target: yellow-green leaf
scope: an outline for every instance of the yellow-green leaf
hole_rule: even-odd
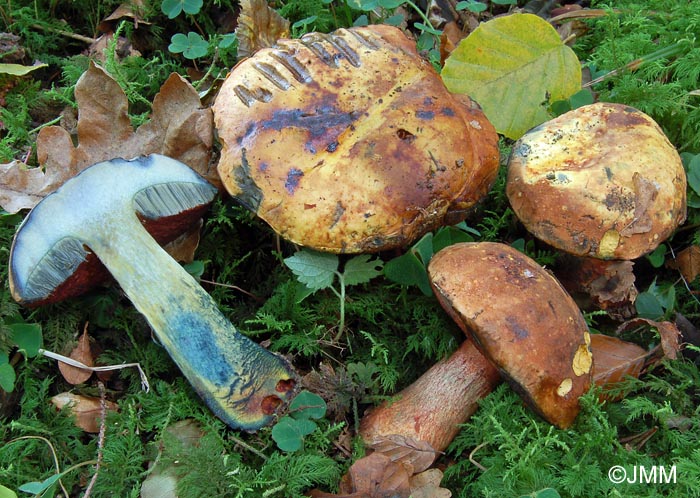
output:
[[[23,76],[34,70],[47,66],[47,64],[39,64],[32,66],[26,66],[18,64],[8,63],[2,63],[0,66],[0,74],[7,74],[15,76]]]
[[[455,93],[466,93],[478,102],[498,132],[509,138],[517,139],[529,129],[550,119],[547,109],[549,103],[567,98],[581,89],[581,69],[577,56],[568,46],[564,45],[556,31],[548,22],[533,14],[514,14],[494,19],[482,24],[458,45],[445,62],[442,77],[448,89]]]

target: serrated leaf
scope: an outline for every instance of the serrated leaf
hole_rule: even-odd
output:
[[[344,282],[346,286],[366,283],[378,276],[382,274],[383,262],[377,258],[370,260],[371,255],[363,254],[354,257],[346,262],[343,273]]]
[[[20,349],[24,351],[27,357],[33,357],[37,355],[42,344],[42,334],[40,325],[36,324],[16,323],[8,325],[12,335],[12,340]]]
[[[446,60],[441,74],[444,82],[450,91],[469,95],[480,104],[487,117],[494,125],[498,132],[512,139],[517,139],[529,129],[550,119],[546,109],[550,102],[566,99],[581,89],[581,73],[580,64],[574,52],[562,42],[555,29],[540,17],[530,14],[511,14],[483,23],[458,45]]]
[[[303,419],[317,419],[321,418],[325,415],[327,408],[326,402],[319,396],[309,391],[302,391],[293,399],[289,406],[289,411],[292,417],[298,420]]]
[[[321,253],[307,250],[303,250],[283,260],[285,264],[292,271],[299,281],[314,291],[330,287],[333,283],[338,267],[339,261],[337,256],[333,254]]]

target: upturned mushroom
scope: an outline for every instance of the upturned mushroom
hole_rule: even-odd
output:
[[[530,130],[515,143],[508,165],[507,195],[514,212],[530,233],[554,247],[578,256],[590,256],[605,259],[634,259],[653,250],[671,234],[686,218],[686,176],[679,155],[657,124],[647,115],[629,106],[607,103],[597,103],[573,110]]]
[[[531,408],[549,422],[561,428],[571,426],[579,411],[579,397],[587,391],[591,382],[592,360],[589,331],[579,308],[555,278],[530,258],[508,245],[488,242],[454,244],[440,251],[430,261],[428,271],[435,294],[443,307],[465,333],[472,337],[479,349],[494,365]]]
[[[240,333],[221,313],[213,300],[184,269],[158,245],[173,238],[201,217],[216,194],[217,190],[184,164],[163,156],[153,155],[128,161],[119,159],[98,163],[86,169],[43,200],[29,213],[17,231],[10,253],[10,287],[13,297],[22,304],[36,306],[78,295],[92,286],[96,277],[108,271],[151,326],[157,338],[195,389],[215,414],[232,427],[253,431],[270,422],[277,407],[292,394],[295,376],[287,361],[261,347]]]
[[[223,147],[218,170],[228,192],[264,220],[284,238],[307,247],[335,253],[371,252],[407,245],[433,228],[462,221],[471,207],[487,193],[496,177],[499,161],[496,132],[476,104],[467,97],[450,94],[431,65],[416,52],[415,41],[409,39],[397,28],[383,24],[359,28],[341,29],[329,34],[311,33],[294,40],[281,40],[272,48],[263,49],[235,66],[224,82],[213,106],[215,124]]]

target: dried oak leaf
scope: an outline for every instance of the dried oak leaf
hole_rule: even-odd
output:
[[[439,487],[443,477],[442,471],[436,468],[432,468],[413,476],[409,479],[409,483],[411,490],[411,498],[450,498],[453,494],[447,489]]]
[[[413,472],[412,467],[392,461],[388,456],[375,452],[356,461],[350,468],[348,472],[341,480],[338,494],[326,493],[317,489],[310,491],[309,496],[317,498],[408,498],[411,494],[409,480]]]
[[[671,359],[676,359],[677,355],[681,348],[680,341],[681,334],[676,324],[667,321],[659,322],[639,317],[634,319],[626,321],[617,328],[616,333],[628,330],[635,327],[645,325],[657,329],[660,337],[660,344],[664,357]]]
[[[87,330],[84,330],[75,347],[69,355],[70,358],[78,361],[90,367],[94,366],[94,357],[90,338],[87,333]],[[67,382],[73,385],[84,383],[92,376],[92,371],[72,366],[59,361],[58,366],[62,375]]]
[[[593,356],[593,379],[596,385],[605,389],[623,381],[627,375],[638,378],[650,354],[639,345],[613,337],[601,334],[591,334],[591,342],[590,346]],[[611,397],[603,394],[602,399],[612,399]]]
[[[421,472],[429,468],[437,456],[437,452],[431,445],[424,441],[421,441],[405,436],[394,434],[375,438],[367,445],[373,450],[389,457],[392,461],[403,464],[409,464],[414,470],[414,472]]]
[[[51,402],[56,408],[60,410],[67,406],[76,417],[75,424],[86,432],[95,433],[99,432],[99,428],[101,416],[101,402],[99,398],[74,394],[68,392],[64,392],[56,395],[51,398]],[[107,411],[118,411],[118,405],[112,401],[105,400],[106,407]]]
[[[692,283],[700,273],[700,246],[694,245],[684,249],[677,254],[674,259],[667,262],[666,266],[673,269],[677,269],[688,283]]]
[[[49,126],[40,131],[36,144],[38,160],[41,168],[28,169],[18,161],[0,166],[0,206],[11,213],[34,206],[44,197],[91,164],[119,157],[130,159],[136,156],[159,153],[184,162],[214,184],[219,185],[218,176],[210,164],[213,139],[213,121],[210,109],[202,109],[197,91],[177,73],[170,76],[154,99],[150,120],[134,131],[128,113],[128,101],[118,83],[99,67],[92,63],[76,84],[75,96],[79,111],[77,130],[78,145],[74,146],[72,136],[60,126]]]
[[[242,59],[250,56],[261,48],[271,47],[281,38],[288,38],[290,34],[289,27],[289,22],[268,5],[267,0],[241,0],[241,9],[238,20],[238,25],[235,31],[238,41],[238,57]]]

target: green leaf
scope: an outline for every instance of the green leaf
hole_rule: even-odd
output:
[[[46,479],[42,482],[30,482],[19,486],[18,490],[36,495],[44,493],[48,491],[52,495],[54,494],[50,491],[49,491],[51,487],[56,485],[57,481],[64,475],[61,473],[55,474]]]
[[[199,13],[203,5],[203,0],[163,0],[161,7],[161,11],[171,19],[176,17],[184,11],[186,13],[192,15]]]
[[[2,485],[0,485],[0,498],[17,498],[17,496],[15,492],[8,488]]]
[[[686,164],[688,186],[689,185],[695,193],[700,194],[700,153],[691,157],[688,155],[683,156],[683,158],[688,160],[683,162]]]
[[[289,406],[289,410],[290,414],[293,418],[298,420],[306,418],[307,419],[320,419],[325,415],[327,408],[326,402],[320,396],[308,391],[302,391],[292,400]]]
[[[581,89],[581,73],[580,64],[574,52],[562,42],[557,32],[548,22],[533,14],[514,14],[496,18],[482,24],[457,46],[445,62],[441,75],[449,90],[456,93],[466,93],[477,101],[498,132],[512,139],[517,139],[529,129],[550,119],[547,109],[550,102],[566,99]]]
[[[14,323],[8,326],[11,332],[12,341],[18,346],[20,350],[24,351],[27,357],[35,357],[39,352],[39,350],[42,346],[42,333],[40,324]]]
[[[195,260],[190,263],[183,265],[183,267],[187,272],[189,274],[194,277],[198,279],[203,275],[205,269],[205,265],[203,261]]]
[[[0,65],[0,74],[7,74],[15,76],[23,76],[35,70],[40,68],[47,67],[49,64],[39,64],[32,66],[26,66],[18,64],[4,63]]]
[[[14,390],[16,378],[16,374],[14,368],[10,364],[6,363],[0,363],[0,388],[6,392],[11,392]]]
[[[314,291],[326,288],[331,287],[337,272],[339,261],[337,256],[333,254],[323,253],[307,250],[302,250],[284,260],[285,265],[295,274],[298,280]]]
[[[382,274],[383,262],[377,258],[370,260],[370,255],[366,254],[362,254],[354,257],[346,262],[343,273],[343,279],[346,286],[366,283],[378,276]]]
[[[306,419],[297,420],[288,416],[284,416],[273,426],[271,434],[273,439],[281,451],[293,452],[302,448],[303,444],[303,438],[314,431],[317,426],[313,421]]]
[[[659,268],[663,266],[665,261],[666,248],[666,244],[661,244],[651,253],[645,256],[654,268]]]
[[[410,251],[402,255],[387,262],[384,267],[384,274],[389,280],[402,285],[409,286],[416,285],[427,296],[431,295],[432,291],[425,267],[414,252]]]
[[[519,498],[561,498],[560,494],[556,490],[552,488],[544,488],[546,489],[539,490],[527,495],[523,495]]]
[[[168,47],[168,51],[175,53],[182,53],[185,58],[194,59],[207,55],[209,46],[208,42],[203,39],[200,35],[194,32],[190,32],[186,35],[179,33],[176,34],[171,37],[171,43]]]
[[[664,315],[664,310],[659,299],[652,293],[647,291],[639,294],[635,301],[635,306],[638,316],[649,319],[654,320],[658,319]]]
[[[484,3],[478,2],[474,0],[468,0],[464,1],[461,1],[456,4],[456,10],[460,11],[463,10],[468,10],[474,13],[479,13],[484,11],[489,7]]]

